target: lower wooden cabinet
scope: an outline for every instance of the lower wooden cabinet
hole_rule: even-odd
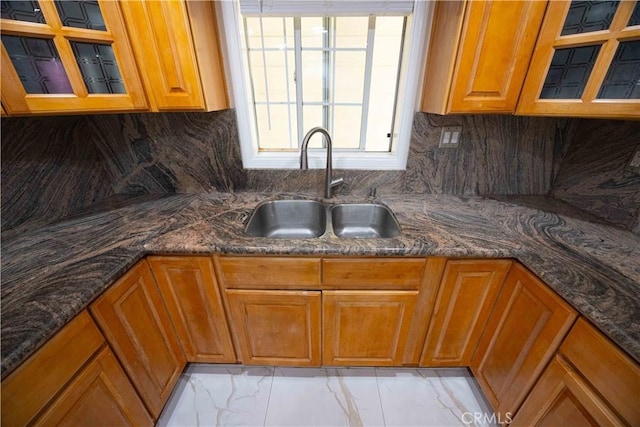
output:
[[[586,321],[579,318],[561,346],[558,354],[548,367],[516,415],[513,425],[528,426],[557,425],[640,425],[640,407],[637,402],[640,391],[640,366]]]
[[[321,291],[281,291],[239,290],[231,289],[226,291],[233,327],[236,335],[240,356],[242,363],[250,365],[315,366],[321,366]]]
[[[436,300],[419,366],[460,366],[464,367],[469,366],[480,338],[511,264],[510,260],[449,260],[446,265]]]
[[[401,366],[413,315],[418,295],[418,291],[324,291],[322,296],[323,312],[323,365],[364,366]]]
[[[494,411],[504,414],[509,413],[514,414],[529,392],[547,364],[551,360],[563,339],[575,320],[576,312],[544,284],[520,265],[514,265],[506,279],[503,287],[471,362],[471,368]]]
[[[186,364],[185,357],[147,262],[143,260],[136,265],[93,303],[90,307],[92,313],[105,335],[106,339],[123,366],[154,419],[158,417],[163,407]]]
[[[36,422],[35,425],[47,426],[56,425],[81,426],[152,426],[153,422],[129,380],[109,348],[104,348],[83,370]]]
[[[225,314],[218,284],[215,278],[213,262],[210,257],[184,256],[150,256],[148,260],[186,356],[187,362],[212,363],[234,363],[236,359],[235,353]]]
[[[131,383],[111,351],[105,344],[104,338],[85,309],[2,382],[2,426],[42,425],[96,425],[151,426],[153,422]]]

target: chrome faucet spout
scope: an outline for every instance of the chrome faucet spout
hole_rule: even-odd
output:
[[[344,183],[342,178],[335,180],[332,179],[332,140],[327,130],[321,127],[314,127],[305,134],[301,146],[300,169],[308,169],[308,147],[309,141],[314,134],[319,132],[325,137],[327,152],[326,158],[327,157],[325,177],[325,198],[332,198],[332,188]]]

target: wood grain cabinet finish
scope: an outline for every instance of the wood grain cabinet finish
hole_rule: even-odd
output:
[[[224,310],[219,288],[215,276],[213,263],[210,257],[185,257],[149,256],[148,260],[168,311],[183,348],[188,362],[213,363],[234,363],[236,359],[235,353]]]
[[[85,309],[2,382],[2,410],[1,417],[3,426],[50,425],[68,422],[74,425],[96,425],[94,415],[101,414],[102,419],[112,416],[113,425],[153,425],[152,421],[139,397],[112,353],[105,345],[105,340],[90,316]],[[100,413],[100,408],[109,410],[108,414]]]
[[[602,15],[612,15],[610,21],[605,18],[577,30],[573,17],[566,32],[565,25],[572,1],[560,1],[550,1],[544,19],[518,103],[516,114],[527,115],[633,118],[640,118],[640,98],[637,87],[639,77],[637,70],[629,69],[629,64],[638,59],[637,53],[640,36],[640,24],[631,25],[636,1],[611,2],[595,4],[596,7],[613,7]],[[592,5],[580,5],[582,9]]]
[[[210,111],[228,108],[224,70],[221,58],[215,12],[213,2],[197,1],[151,1],[129,0],[121,3],[122,10],[132,37],[132,43],[154,111],[201,110]]]
[[[91,312],[105,335],[109,344],[123,366],[154,419],[158,417],[178,378],[186,364],[185,357],[147,262],[143,260],[130,270],[90,306]]]
[[[469,366],[477,345],[511,264],[510,260],[451,260],[447,262],[436,300],[420,363],[421,366]]]
[[[153,426],[153,422],[138,395],[110,349],[106,346],[62,393],[37,421],[34,425],[39,426],[65,425],[72,426],[130,426],[134,427],[143,426]]]
[[[358,366],[401,366],[413,315],[418,295],[418,291],[324,291],[322,296],[323,312],[323,365]]]
[[[344,259],[334,258],[322,259],[323,281],[323,289],[369,289],[374,290],[389,289],[394,290],[409,289],[416,290],[420,288],[425,270],[426,260],[422,258],[409,258],[405,259],[395,258],[379,258],[348,258]]]
[[[436,114],[481,112],[502,113],[514,113],[546,6],[546,1],[483,1],[445,1],[436,3],[425,76],[422,110]]]
[[[287,291],[235,290],[226,290],[233,325],[237,340],[242,363],[249,365],[314,366],[321,366],[321,293],[317,291]]]
[[[576,318],[576,312],[522,266],[514,264],[508,275],[471,362],[471,368],[483,391],[496,412],[514,414],[541,374],[545,366],[551,359]]]
[[[1,83],[2,103],[10,115],[132,111],[148,109],[146,97],[120,7],[122,2],[98,0],[101,17],[104,22],[104,28],[85,24],[86,28],[81,28],[77,23],[67,26],[53,0],[40,0],[38,4],[44,23],[37,23],[2,18],[0,27],[3,38],[1,55],[2,71]],[[35,67],[27,72],[16,69],[5,44],[5,37],[24,37],[20,42],[24,49],[25,45],[38,46],[31,52],[21,49],[14,53],[17,63],[29,63],[24,57],[46,61],[37,55],[46,55],[50,52],[58,52],[46,60],[48,67]],[[90,58],[92,51],[98,59]],[[52,45],[44,47],[49,39]]]
[[[514,425],[559,425],[563,424],[582,425],[640,425],[640,406],[638,406],[638,395],[640,391],[640,366],[586,321],[581,318],[576,323],[561,346],[557,357],[548,367],[518,412],[514,420]]]
[[[227,289],[269,289],[273,290],[282,289],[298,289],[319,290],[321,286],[321,258],[310,258],[255,256],[238,257],[230,256],[218,257],[220,275],[223,286]]]

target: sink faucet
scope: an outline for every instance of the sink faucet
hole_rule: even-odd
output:
[[[315,133],[319,132],[323,134],[325,138],[327,149],[327,158],[325,178],[325,198],[331,198],[333,188],[344,183],[343,177],[332,181],[332,141],[328,131],[321,127],[314,127],[306,133],[302,142],[300,162],[300,169],[304,170],[308,169],[308,156],[307,151],[309,140]]]

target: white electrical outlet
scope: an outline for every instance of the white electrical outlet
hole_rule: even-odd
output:
[[[440,148],[456,148],[459,146],[462,127],[460,126],[447,126],[442,128],[439,145]]]

